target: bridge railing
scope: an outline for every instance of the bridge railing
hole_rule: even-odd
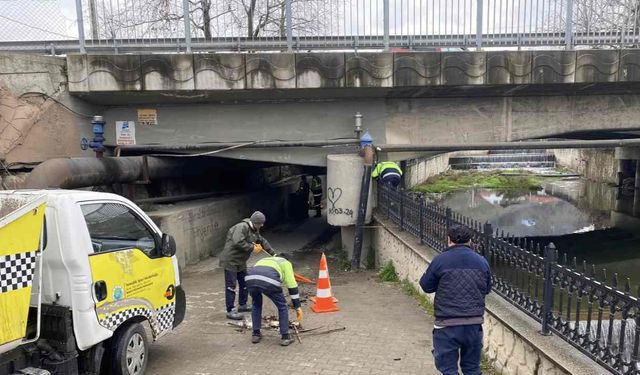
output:
[[[0,10],[0,50],[71,52],[129,52],[162,51],[169,52],[249,50],[254,51],[291,51],[329,49],[349,50],[406,48],[411,49],[509,47],[558,47],[570,49],[576,46],[609,47],[627,47],[640,45],[640,0],[460,0],[146,0],[75,0],[75,9],[69,9],[67,0],[5,0]]]
[[[619,284],[618,275],[614,274],[609,278],[604,270],[597,276],[595,266],[588,267],[585,261],[579,265],[576,258],[569,260],[551,244],[543,249],[537,244],[505,234],[487,223],[481,223],[441,206],[425,203],[424,199],[380,183],[377,188],[377,212],[385,216],[405,231],[417,237],[421,242],[441,252],[447,249],[447,228],[453,224],[464,225],[472,230],[472,247],[487,259],[492,269],[493,291],[506,299],[541,324],[541,334],[556,334],[614,374],[640,374],[640,287],[633,296],[630,282],[627,278],[623,285]]]

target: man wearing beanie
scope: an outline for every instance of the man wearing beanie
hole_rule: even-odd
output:
[[[264,225],[266,218],[263,213],[256,210],[249,219],[245,219],[232,227],[228,231],[224,249],[220,255],[220,266],[224,268],[225,280],[225,294],[227,318],[237,320],[242,320],[243,316],[240,312],[248,312],[253,311],[251,307],[247,306],[248,292],[245,281],[247,267],[246,263],[253,251],[257,252],[264,251],[271,255],[275,254],[274,253],[270,244],[260,235],[260,228]],[[236,284],[239,286],[239,309],[235,309]]]
[[[483,331],[482,327],[485,304],[485,296],[491,291],[491,275],[488,261],[471,248],[471,232],[468,228],[453,224],[448,230],[448,250],[435,257],[420,280],[420,285],[425,293],[435,293],[434,310],[435,320],[433,334],[433,352],[436,367],[443,375],[458,375],[458,361],[463,375],[481,375],[480,364]]]

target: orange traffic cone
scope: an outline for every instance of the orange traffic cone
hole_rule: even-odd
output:
[[[311,308],[315,313],[331,312],[340,311],[335,302],[338,301],[334,299],[332,295],[331,287],[328,270],[326,257],[323,252],[320,262],[319,275],[317,285],[317,290],[316,297],[312,299],[313,301]]]

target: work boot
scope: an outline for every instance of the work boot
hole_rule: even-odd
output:
[[[260,342],[262,338],[262,336],[261,334],[255,335],[255,333],[252,337],[251,342],[254,344],[256,344]]]
[[[252,306],[249,306],[245,304],[246,305],[240,305],[238,309],[238,312],[251,312],[252,310]]]
[[[233,320],[243,320],[245,315],[241,314],[235,310],[233,310],[228,312],[227,311],[226,316],[227,318]]]
[[[288,336],[283,336],[281,339],[280,345],[283,346],[289,346],[294,340],[290,338],[292,337]]]

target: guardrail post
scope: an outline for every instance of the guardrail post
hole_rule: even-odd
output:
[[[544,254],[544,274],[543,297],[542,327],[541,335],[551,335],[550,326],[552,320],[553,300],[553,283],[551,266],[556,262],[556,249],[554,244],[552,243],[545,247]]]
[[[85,41],[84,24],[82,6],[82,0],[76,0],[76,10],[77,18],[78,36],[80,53],[86,53]]]
[[[400,230],[403,231],[404,229],[404,194],[401,192],[399,193],[400,197],[399,211],[400,223]]]
[[[292,24],[292,0],[285,0],[285,24],[287,43],[287,52],[292,52],[293,48]]]
[[[565,19],[565,48],[570,51],[573,47],[573,0],[567,0],[567,7]]]
[[[483,227],[483,233],[484,235],[483,240],[484,238],[483,254],[482,254],[489,263],[490,260],[490,252],[491,238],[493,235],[493,230],[492,225],[488,222],[486,222]]]
[[[389,0],[383,0],[383,19],[384,41],[384,51],[388,51],[390,46],[389,34],[390,16],[390,9]]]
[[[482,35],[483,13],[483,0],[477,0],[476,29],[476,50],[480,52],[482,45]]]
[[[425,206],[424,199],[420,197],[419,208],[419,239],[420,244],[424,244],[424,215],[425,209],[424,211]]]
[[[192,50],[191,47],[191,31],[190,24],[191,20],[190,13],[190,4],[189,0],[183,0],[183,6],[184,28],[185,36],[186,52],[190,54]]]

